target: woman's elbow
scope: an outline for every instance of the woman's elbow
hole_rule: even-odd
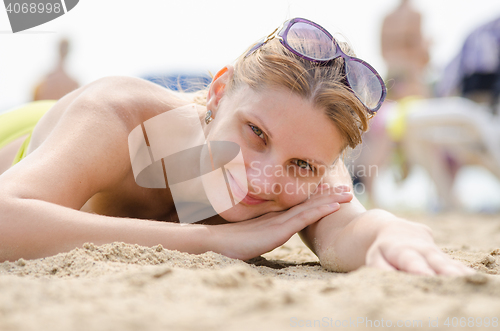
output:
[[[21,208],[19,199],[12,197],[0,196],[0,262],[17,260],[17,249],[22,241],[22,230],[23,226],[22,217],[22,212]]]

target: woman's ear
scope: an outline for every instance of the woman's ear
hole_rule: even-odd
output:
[[[207,97],[207,109],[212,111],[215,114],[218,108],[220,100],[224,95],[226,86],[232,78],[234,71],[234,67],[230,65],[223,67],[220,71],[216,72],[218,73],[214,76],[212,83],[210,85]]]

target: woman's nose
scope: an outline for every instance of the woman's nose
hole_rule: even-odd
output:
[[[255,160],[248,163],[247,168],[247,180],[250,186],[250,190],[255,193],[268,195],[271,194],[271,189],[274,185],[276,181],[274,168],[275,170],[276,166],[269,162],[264,162],[259,160]]]
[[[272,191],[278,201],[284,206],[289,207],[297,204],[307,199],[317,187],[317,182],[307,181],[299,177],[289,176],[285,176],[275,179]]]
[[[295,204],[307,198],[316,187],[316,183],[310,183],[301,179],[296,176],[291,176],[285,167],[271,163],[272,162],[252,161],[247,168],[247,179],[249,184],[250,192],[264,196],[272,199],[281,201],[284,205]]]

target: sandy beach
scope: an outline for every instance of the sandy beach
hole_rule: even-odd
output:
[[[477,274],[465,277],[431,277],[381,271],[365,267],[350,273],[333,273],[324,269],[296,235],[283,246],[258,258],[246,262],[232,259],[210,252],[200,255],[194,255],[166,250],[161,247],[147,247],[118,243],[96,246],[90,243],[66,253],[37,260],[22,260],[0,263],[0,331],[32,330],[121,330],[255,330],[324,329],[363,329],[373,327],[398,327],[409,330],[450,329],[462,323],[468,329],[476,329],[479,324],[499,327],[500,306],[500,215],[446,214],[442,215],[404,215],[409,219],[429,225],[434,230],[436,243],[454,258],[477,270]]]

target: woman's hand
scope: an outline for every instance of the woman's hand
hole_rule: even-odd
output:
[[[454,260],[439,249],[434,242],[432,236],[430,228],[424,225],[403,220],[398,220],[398,222],[392,222],[383,227],[378,234],[375,240],[368,250],[366,256],[366,265],[369,266],[387,270],[400,270],[415,274],[432,275],[436,274],[454,276],[475,273],[472,269],[467,267],[458,261]]]
[[[268,213],[256,218],[240,222],[212,226],[215,251],[220,253],[229,257],[245,260],[255,257],[270,251],[282,245],[293,235],[307,226],[336,211],[340,208],[339,204],[349,202],[353,197],[348,186],[340,186],[329,188],[326,184],[319,188],[308,200],[285,211]]]

